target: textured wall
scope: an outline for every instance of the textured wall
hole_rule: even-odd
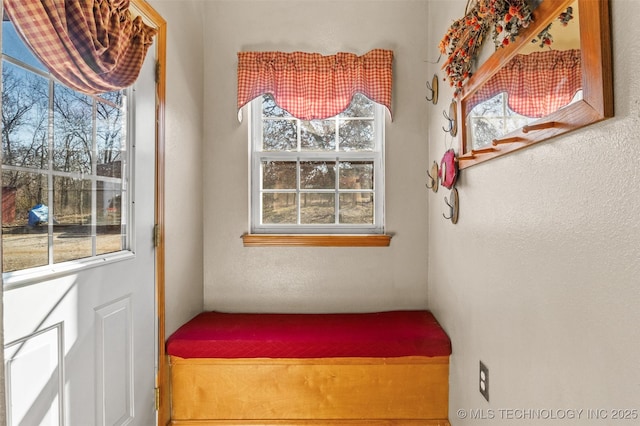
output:
[[[428,155],[423,126],[427,107],[421,89],[425,84],[427,21],[427,3],[422,1],[381,1],[369,2],[357,1],[214,1],[206,3],[205,55],[204,204],[205,213],[204,232],[204,287],[206,308],[237,311],[361,311],[385,309],[425,307],[427,303],[427,198],[424,189],[424,166]],[[236,53],[241,50],[297,50],[330,54],[346,51],[362,54],[376,47],[394,50],[394,121],[386,123],[386,157],[387,231],[395,234],[389,248],[244,248],[240,236],[249,230],[248,208],[248,151],[247,120],[240,125],[236,118]]]
[[[203,260],[202,249],[202,135],[203,121],[202,106],[204,101],[203,94],[203,3],[190,1],[154,0],[149,3],[167,20],[167,78],[165,142],[165,228],[166,286],[166,332],[168,336],[178,327],[201,311],[203,306],[202,277]]]
[[[459,418],[457,409],[493,410],[497,420],[502,414],[498,409],[584,409],[582,420],[586,419],[588,409],[639,408],[640,374],[637,363],[640,356],[640,263],[640,203],[638,130],[640,123],[640,86],[636,74],[640,61],[636,42],[640,36],[636,18],[640,14],[640,1],[612,0],[615,88],[615,118],[463,171],[458,187],[461,207],[459,224],[455,226],[442,219],[444,192],[430,197],[430,225],[429,290],[431,306],[453,341],[450,418],[453,426],[478,424],[478,420]],[[449,24],[463,13],[466,1],[430,1],[430,47],[432,53]],[[441,105],[429,110],[430,157],[438,160],[443,154]],[[478,391],[478,363],[480,359],[489,366],[491,403],[486,403]],[[515,423],[504,420],[505,424],[548,424],[550,420],[528,420]],[[575,420],[554,420],[552,424],[575,424]],[[450,98],[446,88],[442,100]]]

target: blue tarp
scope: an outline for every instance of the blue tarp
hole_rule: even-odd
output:
[[[28,226],[36,226],[42,223],[48,223],[48,207],[42,204],[38,204],[29,210],[28,219]]]

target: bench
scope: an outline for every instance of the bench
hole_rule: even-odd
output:
[[[448,426],[448,383],[450,340],[429,311],[391,311],[387,312],[351,314],[256,314],[209,312],[201,313],[177,330],[167,341],[171,386],[171,424],[175,426],[258,426],[365,425]]]

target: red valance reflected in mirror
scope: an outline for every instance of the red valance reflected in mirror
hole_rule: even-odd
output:
[[[533,12],[534,21],[509,46],[496,50],[478,69],[464,87],[459,104],[460,144],[458,156],[461,169],[492,159],[613,116],[613,88],[609,4],[607,0],[544,0]]]

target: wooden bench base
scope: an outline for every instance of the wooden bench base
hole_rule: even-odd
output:
[[[185,359],[170,355],[171,381],[172,425],[177,426],[312,426],[362,425],[375,426],[448,426],[448,384],[449,356],[424,357],[418,356],[391,358],[346,358],[282,359],[260,358],[224,359],[197,358]]]

